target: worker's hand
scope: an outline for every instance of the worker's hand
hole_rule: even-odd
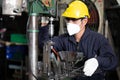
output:
[[[41,27],[46,26],[49,22],[49,17],[43,16],[41,18]]]
[[[97,59],[95,58],[91,58],[86,61],[85,62],[83,70],[84,74],[84,75],[88,76],[92,76],[96,70],[99,64],[98,63]]]

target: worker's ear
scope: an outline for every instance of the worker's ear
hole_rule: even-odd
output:
[[[82,21],[82,25],[85,26],[87,24],[88,20],[88,18],[84,18]]]

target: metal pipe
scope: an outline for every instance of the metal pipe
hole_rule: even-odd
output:
[[[30,80],[36,80],[37,76],[37,69],[38,55],[38,34],[39,30],[38,29],[38,25],[37,14],[35,13],[31,14],[30,14],[29,18],[28,31],[27,29],[28,35],[28,41],[29,39],[28,43],[29,57],[29,77],[28,75],[29,79]]]
[[[50,17],[50,21],[49,28],[49,34],[50,38],[52,38],[54,34],[54,27],[53,23],[54,19],[53,17]]]

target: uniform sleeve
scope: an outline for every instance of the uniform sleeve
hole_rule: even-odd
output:
[[[65,49],[63,49],[64,44],[61,36],[57,36],[52,39],[52,40],[54,43],[53,47],[54,45],[54,47],[57,51],[61,51]]]
[[[43,26],[45,27],[40,27],[39,30],[39,47],[42,51],[43,49],[44,43],[49,40],[50,40],[49,33],[48,34],[49,28],[49,26]],[[59,36],[55,36],[52,38],[54,49],[58,51],[62,50],[62,45],[63,43],[61,39],[61,36],[57,37]]]
[[[111,70],[116,68],[117,66],[118,61],[116,55],[113,50],[108,41],[105,37],[102,37],[100,41],[100,42],[99,46],[100,44],[99,49],[99,54],[97,58],[97,59],[99,63],[100,68],[104,70]]]
[[[47,26],[43,26],[45,27],[40,27],[39,30],[38,40],[39,38],[38,42],[39,40],[39,48],[42,49],[43,49],[43,46],[46,41],[49,40],[49,36],[48,31],[49,27]]]

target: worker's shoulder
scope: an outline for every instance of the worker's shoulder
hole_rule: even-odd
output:
[[[68,33],[64,33],[64,34],[59,35],[59,37],[64,38],[69,37],[69,34]]]
[[[90,36],[99,37],[103,37],[104,39],[104,35],[95,31],[90,30],[90,35],[89,33]]]
[[[63,39],[67,40],[65,39],[69,36],[66,32],[65,34],[61,34],[57,36],[53,36],[55,37],[52,39],[57,40],[65,40]]]
[[[106,39],[104,35],[95,31],[90,30],[89,33],[86,34],[88,34],[87,39],[89,39],[101,41],[105,41]]]

